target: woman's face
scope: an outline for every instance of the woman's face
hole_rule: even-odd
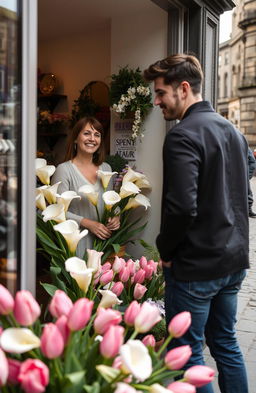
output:
[[[83,129],[80,132],[75,142],[77,143],[77,153],[84,153],[91,154],[95,153],[98,149],[101,143],[101,133],[95,129],[88,123],[87,123]]]

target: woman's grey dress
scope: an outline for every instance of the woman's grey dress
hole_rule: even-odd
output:
[[[87,198],[80,193],[78,193],[79,188],[84,185],[89,185],[93,186],[95,192],[99,192],[98,208],[101,215],[103,208],[103,204],[102,195],[104,191],[100,178],[98,176],[96,183],[94,184],[87,180],[83,174],[79,170],[76,165],[69,161],[59,164],[52,178],[51,185],[61,181],[58,188],[58,195],[66,191],[74,191],[81,196],[81,200],[77,199],[73,199],[65,218],[75,220],[80,225],[80,223],[83,218],[87,218],[93,220],[98,221],[95,207]],[[94,236],[91,232],[79,241],[76,253],[78,257],[82,258],[87,248],[92,249]],[[111,171],[110,165],[104,162],[99,167],[100,170],[105,171]],[[108,189],[112,189],[112,182],[110,182]],[[85,229],[81,227],[80,229]]]

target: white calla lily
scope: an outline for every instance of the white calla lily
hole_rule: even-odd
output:
[[[124,209],[124,211],[127,210],[141,206],[143,206],[147,211],[147,208],[151,206],[150,201],[146,196],[142,194],[139,194],[134,197],[135,198],[130,198],[127,204]]]
[[[120,349],[120,355],[122,363],[122,370],[126,373],[131,373],[134,377],[140,381],[144,381],[146,379],[151,375],[152,371],[152,361],[147,348],[140,340],[129,340],[126,344],[122,345]]]
[[[50,220],[53,220],[59,223],[60,223],[66,220],[64,208],[65,207],[61,204],[53,204],[48,206],[42,211],[43,221],[46,222]]]
[[[42,192],[45,198],[49,204],[53,204],[57,202],[57,191],[58,187],[61,182],[61,181],[53,185],[46,185],[39,187],[38,188],[39,191]]]
[[[99,290],[102,296],[102,298],[100,302],[98,307],[107,308],[109,308],[113,306],[114,305],[118,304],[118,305],[122,303],[122,301],[110,290]]]
[[[65,261],[65,266],[66,270],[70,273],[71,277],[74,278],[78,285],[81,290],[85,293],[87,293],[87,291],[91,282],[93,274],[93,269],[87,268],[85,261],[81,259],[76,257],[72,257]]]
[[[54,230],[60,232],[66,241],[69,249],[73,254],[76,251],[77,245],[80,240],[81,239],[88,234],[88,230],[86,229],[80,232],[79,227],[76,221],[72,220],[67,220],[63,222],[54,226]]]
[[[170,390],[165,388],[159,384],[157,383],[156,383],[152,385],[151,384],[149,392],[152,393],[171,393],[171,391]]]
[[[87,264],[88,268],[89,268],[93,269],[94,273],[95,273],[100,270],[101,266],[101,256],[105,253],[101,252],[103,251],[99,252],[95,250],[87,249]]]
[[[134,194],[138,194],[140,191],[140,190],[134,183],[130,182],[125,182],[127,183],[122,184],[120,191],[120,194],[119,194],[122,199],[129,196]]]
[[[107,171],[98,170],[97,173],[100,178],[101,179],[104,190],[106,190],[108,186],[109,182],[111,178],[114,174],[117,174],[117,172],[113,172]]]
[[[145,175],[141,173],[135,171],[131,168],[129,167],[125,175],[124,175],[122,183],[130,182],[134,182],[145,177]]]
[[[39,179],[43,184],[48,185],[50,184],[50,178],[54,173],[56,169],[56,167],[52,165],[45,165],[47,166],[40,167],[36,169],[36,174]]]
[[[36,170],[43,167],[47,165],[47,161],[45,159],[41,158],[36,158],[35,162],[35,166]]]
[[[107,209],[110,210],[112,207],[114,205],[120,201],[121,199],[120,195],[114,191],[106,191],[102,196],[104,202]]]
[[[136,180],[134,184],[141,189],[142,188],[146,188],[150,189],[152,188],[150,183],[146,177]]]
[[[66,191],[59,195],[57,193],[57,202],[63,204],[65,212],[67,212],[69,206],[73,199],[80,199],[82,198],[78,195],[77,195],[75,191]]]
[[[0,337],[0,345],[3,350],[7,352],[21,354],[36,348],[40,347],[40,340],[30,329],[26,328],[6,328],[2,333]]]
[[[88,199],[94,206],[97,206],[98,200],[98,196],[99,196],[98,192],[95,192],[94,187],[90,185],[85,185],[81,187],[80,187],[78,191],[80,193],[84,194]]]
[[[43,210],[42,211],[46,209],[46,202],[43,194],[42,193],[38,193],[38,195],[36,197],[36,206],[39,210]]]

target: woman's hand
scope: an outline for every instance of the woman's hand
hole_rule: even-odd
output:
[[[84,218],[81,222],[81,225],[88,229],[91,232],[96,236],[102,240],[105,240],[111,237],[111,230],[101,223],[88,219]]]
[[[120,225],[120,216],[115,216],[110,218],[109,217],[108,222],[106,226],[109,230],[114,231],[119,229]]]

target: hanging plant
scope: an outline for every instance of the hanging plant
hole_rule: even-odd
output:
[[[142,74],[139,68],[135,70],[129,68],[126,66],[119,70],[118,74],[111,74],[110,93],[110,99],[112,108],[114,112],[118,113],[121,119],[124,119],[131,116],[134,118],[132,128],[132,138],[143,137],[144,135],[142,131],[142,124],[145,118],[152,106],[152,95],[148,84],[143,78]]]
[[[100,107],[90,96],[89,86],[87,85],[86,87],[81,90],[78,99],[74,100],[74,104],[73,104],[70,123],[72,128],[80,118],[87,116],[91,116],[95,117],[96,113],[99,111]]]

